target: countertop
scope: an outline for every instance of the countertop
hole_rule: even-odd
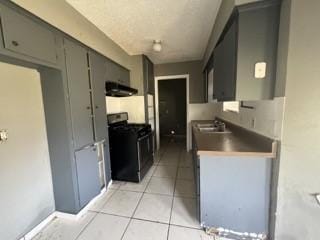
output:
[[[226,121],[221,120],[226,123],[226,128],[231,132],[227,133],[212,133],[200,132],[196,125],[196,124],[201,123],[212,123],[214,120],[200,120],[198,121],[192,121],[191,123],[193,135],[193,141],[195,141],[198,155],[223,156],[255,156],[262,157],[275,158],[276,154],[276,148],[277,142],[274,140],[237,126]]]

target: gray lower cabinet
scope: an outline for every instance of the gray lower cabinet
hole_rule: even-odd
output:
[[[55,44],[55,36],[53,32],[46,28],[35,22],[31,19],[8,8],[4,6],[1,6],[0,13],[4,44],[5,49],[28,56],[41,60],[55,64],[57,61],[56,49]]]
[[[96,142],[102,141],[108,137],[107,134],[106,108],[105,95],[106,68],[106,62],[105,58],[98,54],[93,52],[89,52],[90,76],[92,91],[92,99],[94,118],[94,137]]]
[[[200,222],[203,227],[219,227],[240,232],[268,233],[270,192],[271,174],[271,167],[272,159],[263,157],[219,156],[198,155],[196,142],[193,139],[192,146],[193,164],[196,188],[197,206],[197,214]]]
[[[73,134],[74,148],[77,149],[94,142],[93,135],[92,109],[91,107],[89,77],[87,55],[87,50],[81,46],[64,38],[64,43],[66,63],[67,76],[68,80],[69,96],[71,111]]]
[[[200,220],[202,225],[208,227],[220,227],[240,232],[264,233],[268,235],[269,211],[271,172],[271,159],[262,157],[218,156],[201,156],[199,161],[200,163],[199,171],[200,170],[199,178],[200,186]]]
[[[77,180],[79,192],[79,205],[81,209],[96,196],[100,193],[100,187],[99,172],[96,147],[92,145],[91,147],[85,148],[79,151],[75,152],[75,157],[77,176]]]

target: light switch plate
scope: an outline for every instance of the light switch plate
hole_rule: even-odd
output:
[[[257,62],[255,65],[255,72],[254,74],[255,78],[260,78],[258,79],[265,78],[266,74],[266,64],[267,66],[266,62]]]
[[[3,142],[7,141],[8,137],[8,133],[7,130],[0,130],[0,143]]]
[[[320,206],[320,194],[316,194],[315,196],[318,203]]]

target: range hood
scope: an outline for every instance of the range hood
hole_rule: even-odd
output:
[[[124,85],[119,84],[119,83],[107,81],[105,84],[106,94],[106,96],[120,97],[124,97],[131,96],[135,94],[137,94],[138,90],[136,89],[131,88]]]

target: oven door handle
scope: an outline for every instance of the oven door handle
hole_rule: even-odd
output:
[[[138,143],[139,142],[145,139],[146,138],[150,137],[150,135],[154,134],[151,132],[146,135],[142,137],[137,139]]]

